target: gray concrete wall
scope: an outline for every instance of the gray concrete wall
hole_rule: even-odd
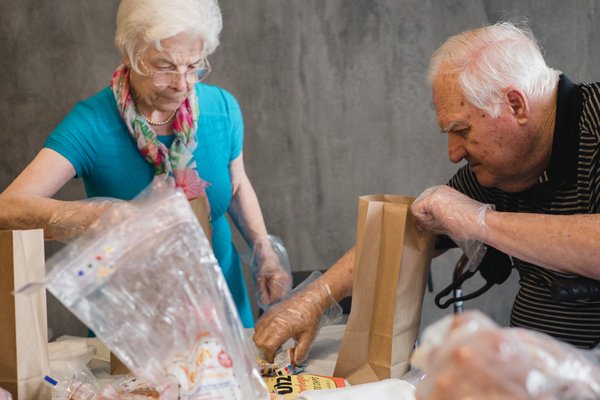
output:
[[[224,23],[222,44],[211,59],[214,71],[207,82],[224,87],[237,96],[244,113],[246,127],[245,156],[247,169],[260,199],[269,229],[286,242],[294,270],[325,269],[353,244],[357,196],[372,193],[396,193],[416,195],[429,186],[445,182],[457,168],[447,160],[445,137],[439,133],[424,75],[431,52],[451,34],[500,19],[526,17],[545,51],[549,65],[566,72],[575,81],[599,79],[600,51],[599,0],[506,0],[502,1],[368,0],[221,0]],[[0,122],[0,189],[5,188],[36,154],[48,133],[78,100],[88,97],[106,85],[119,58],[113,48],[114,18],[118,0],[0,0]],[[506,323],[518,277],[513,276],[508,283],[466,306],[482,308],[502,323]],[[85,331],[51,299],[49,313],[54,335]],[[453,252],[434,261],[432,268],[436,291],[448,283],[457,254]],[[424,324],[450,312],[436,309],[429,294],[425,300]],[[57,195],[69,200],[84,195],[80,182],[74,181]],[[49,254],[58,246],[49,243]]]

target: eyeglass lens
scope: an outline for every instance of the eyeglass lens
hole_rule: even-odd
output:
[[[171,71],[164,71],[154,72],[152,76],[154,83],[158,85],[168,85],[178,80],[181,75],[184,75],[187,83],[191,84],[199,82],[206,78],[210,71],[210,68],[199,68],[195,70],[182,73]]]

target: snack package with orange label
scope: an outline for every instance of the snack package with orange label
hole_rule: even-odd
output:
[[[349,386],[348,382],[344,378],[330,377],[311,374],[303,374],[299,375],[287,375],[272,377],[263,377],[270,392],[279,395],[281,399],[289,400],[293,400],[302,392],[309,390],[313,390],[332,389]]]
[[[294,364],[292,360],[294,359],[294,351],[293,347],[288,349],[279,351],[275,355],[273,363],[264,360],[258,356],[256,356],[256,362],[262,377],[271,377],[287,375],[296,375],[302,373],[308,366],[304,364]]]

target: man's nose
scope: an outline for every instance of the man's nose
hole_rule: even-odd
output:
[[[449,132],[448,137],[448,156],[450,161],[454,163],[459,163],[462,159],[466,157],[467,153],[464,147],[464,139],[453,134]]]

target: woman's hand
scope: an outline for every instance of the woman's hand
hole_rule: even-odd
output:
[[[91,227],[95,227],[100,222],[99,218],[102,216],[103,225],[110,225],[111,221],[121,221],[136,211],[136,207],[125,201],[111,198],[91,198],[91,199],[69,202],[63,202],[59,210],[55,211],[52,215],[45,231],[46,239],[63,241],[67,242],[81,235]]]
[[[256,282],[259,294],[259,303],[266,306],[281,300],[288,294],[291,289],[292,283],[291,275],[278,263],[276,259],[269,259],[262,264],[256,278]]]
[[[270,305],[284,298],[290,291],[292,287],[292,279],[287,252],[281,241],[275,237],[270,235],[266,235],[256,240],[254,244],[251,259],[251,265],[258,291],[258,303],[261,308],[265,309]]]

